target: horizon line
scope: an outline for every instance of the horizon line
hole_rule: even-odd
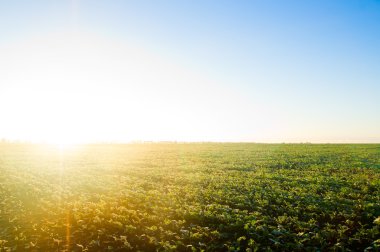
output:
[[[0,139],[0,144],[20,144],[43,145],[70,146],[93,145],[116,145],[139,144],[200,144],[316,144],[314,145],[323,144],[339,144],[343,145],[352,144],[380,144],[380,142],[361,142],[339,141],[332,141],[328,142],[318,141],[267,141],[269,142],[261,141],[188,141],[166,140],[142,140],[120,141],[93,141],[73,143],[54,143],[46,141],[41,141],[19,140]]]

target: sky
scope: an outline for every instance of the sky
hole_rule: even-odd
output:
[[[0,1],[0,139],[70,144],[89,142],[170,141],[277,142],[326,142],[349,143],[361,142],[380,143],[380,2],[340,0],[302,1],[263,0],[249,1],[214,1],[206,0],[178,1],[144,1],[48,0],[24,1]]]

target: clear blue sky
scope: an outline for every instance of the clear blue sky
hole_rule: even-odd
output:
[[[92,133],[97,136],[104,133],[104,137],[95,140],[140,140],[234,141],[291,142],[380,142],[380,1],[279,1],[89,1],[69,1],[47,0],[43,1],[1,1],[0,6],[0,52],[7,52],[7,57],[0,59],[0,75],[9,77],[0,78],[0,100],[3,96],[0,111],[4,114],[21,92],[28,88],[41,91],[51,84],[38,75],[33,83],[28,83],[27,78],[20,79],[9,72],[27,71],[28,65],[9,67],[7,62],[11,60],[29,62],[30,58],[39,58],[36,44],[48,40],[53,36],[57,45],[57,32],[61,36],[74,33],[84,39],[81,43],[103,45],[94,47],[93,53],[103,49],[101,60],[109,59],[115,68],[121,67],[116,63],[134,64],[134,60],[126,62],[128,56],[107,56],[111,47],[114,54],[118,54],[117,47],[142,52],[144,60],[135,55],[142,70],[147,72],[129,79],[112,69],[104,72],[109,82],[115,77],[119,90],[116,94],[110,91],[108,97],[119,95],[121,100],[125,92],[141,101],[106,107],[120,115],[124,114],[123,106],[152,107],[155,111],[141,108],[138,112],[153,120],[143,119],[129,108],[130,122],[111,117],[117,127],[103,126]],[[27,121],[19,119],[23,114],[23,109],[19,108],[3,117],[7,125],[0,127],[0,137],[11,138],[48,140],[51,135],[45,136],[41,133],[37,139],[33,135],[47,124],[47,114],[35,112],[40,121],[28,135],[23,127],[12,125],[12,113],[18,113],[17,123],[27,125]],[[85,74],[78,74],[71,78],[86,79],[86,74],[97,80],[98,74],[105,65],[92,66]],[[161,65],[164,61],[162,70],[152,73],[152,78],[140,82],[139,76],[149,75],[151,70]],[[155,97],[152,93],[149,104],[142,101],[151,90],[160,90]],[[102,91],[107,90],[107,83],[94,81],[92,89],[102,86]],[[82,121],[82,125],[66,133],[80,134],[80,128],[90,124]],[[75,59],[75,55],[63,64],[59,63],[54,70],[61,69]],[[54,48],[42,53],[52,55],[61,48],[59,44]],[[175,66],[176,77],[169,77],[170,66]],[[44,80],[45,86],[33,89],[33,85]],[[25,51],[22,55],[14,56],[20,47]],[[78,57],[80,62],[87,62],[84,55]],[[82,86],[85,91],[90,89],[91,83]],[[122,79],[130,83],[123,89]],[[18,102],[34,102],[26,98]],[[48,72],[50,66],[40,65]],[[104,129],[118,133],[110,135]],[[32,91],[31,96],[41,98]],[[151,127],[141,126],[151,123]],[[96,139],[89,136],[85,140]],[[185,79],[195,80],[196,84]],[[78,50],[83,47],[75,45]],[[126,128],[133,123],[134,127]]]

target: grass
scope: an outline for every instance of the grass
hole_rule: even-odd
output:
[[[103,145],[90,145],[64,150],[41,145],[15,144],[0,144],[0,251],[202,251],[363,251],[380,251],[380,144],[358,145],[266,144],[215,144],[211,143],[197,144],[151,143],[147,144]]]

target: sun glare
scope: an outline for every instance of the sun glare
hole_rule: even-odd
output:
[[[107,140],[120,140],[116,138],[125,137],[121,140],[129,140],[125,133],[119,129],[128,122],[126,118],[144,113],[135,103],[141,98],[141,93],[129,84],[138,82],[138,75],[119,70],[116,62],[131,73],[134,64],[143,64],[150,61],[145,59],[143,54],[138,55],[127,47],[115,51],[110,43],[99,38],[73,33],[67,34],[54,34],[46,38],[33,40],[9,49],[9,63],[23,75],[15,72],[9,76],[10,84],[0,97],[3,103],[9,107],[7,117],[11,118],[14,123],[8,130],[8,136],[24,140],[47,143],[66,148],[72,145]],[[138,133],[138,127],[125,127],[129,132]],[[151,71],[152,65],[144,65],[146,71]],[[129,57],[119,56],[126,53]],[[124,89],[123,95],[120,88]],[[13,115],[23,115],[17,117]]]
[[[54,145],[61,151],[66,151],[75,149],[78,145],[79,144],[65,143],[62,143]]]
[[[0,75],[0,83],[3,79],[7,84],[0,94],[0,107],[6,107],[2,114],[3,118],[8,118],[8,123],[1,125],[3,132],[8,138],[66,146],[75,144],[104,142],[159,141],[246,141],[251,139],[252,132],[265,139],[275,134],[283,135],[283,127],[280,120],[270,108],[256,105],[249,99],[226,88],[202,75],[194,72],[161,56],[124,41],[114,41],[91,34],[79,33],[58,33],[13,45],[8,48],[0,48],[0,53],[7,63],[0,66],[10,73],[6,78]],[[235,123],[247,121],[246,108],[251,108],[250,113],[262,119],[258,122],[251,120],[249,124]]]
[[[79,140],[80,138],[75,136],[75,134],[73,135],[69,135],[71,133],[66,133],[68,134],[68,137],[66,139],[64,134],[61,139],[60,137],[55,138],[51,138],[50,142],[48,143],[58,147],[61,149],[67,149],[71,148],[76,145],[83,143],[84,143]]]
[[[210,129],[215,125],[221,125],[219,121],[224,119],[227,112],[240,111],[223,102],[231,97],[231,92],[223,92],[222,88],[214,89],[201,77],[191,73],[169,62],[134,45],[107,40],[93,35],[78,33],[63,33],[35,39],[15,45],[0,52],[9,64],[0,66],[9,69],[9,75],[6,80],[9,84],[0,95],[0,105],[10,108],[5,111],[4,118],[12,118],[12,124],[4,125],[3,129],[7,137],[37,142],[44,142],[64,146],[83,143],[102,142],[125,142],[137,140],[175,140],[190,141],[209,140],[216,134],[214,130],[201,129],[207,124]],[[223,114],[215,113],[215,109],[224,110]],[[207,94],[218,92],[218,97]]]

